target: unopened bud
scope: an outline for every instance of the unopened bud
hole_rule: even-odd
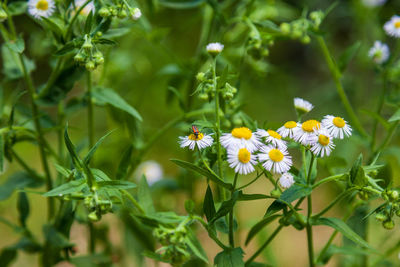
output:
[[[99,14],[100,16],[105,18],[110,16],[111,14],[110,10],[108,8],[104,7],[103,7],[99,10]]]
[[[2,9],[0,7],[0,23],[6,20],[8,17],[7,13]]]
[[[118,18],[122,19],[127,17],[127,12],[124,10],[120,10],[117,15]]]
[[[281,191],[277,189],[275,189],[271,191],[270,194],[271,196],[275,198],[279,198],[281,195]]]
[[[130,10],[130,14],[132,19],[134,20],[138,20],[142,15],[141,10],[138,8],[133,8],[131,9]]]
[[[383,226],[384,228],[389,230],[393,229],[395,225],[393,220],[388,220],[384,222],[383,221]]]
[[[93,71],[96,67],[95,62],[94,62],[92,60],[88,61],[85,65],[85,68],[89,71]]]
[[[280,25],[280,29],[283,34],[288,35],[290,33],[291,29],[291,27],[289,23],[283,23]]]

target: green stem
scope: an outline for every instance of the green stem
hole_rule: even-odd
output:
[[[193,219],[195,219],[199,221],[207,231],[209,236],[224,250],[228,248],[227,246],[220,241],[216,235],[214,230],[210,228],[206,222],[201,217],[197,216],[193,216]]]
[[[248,267],[254,260],[269,244],[275,237],[280,231],[283,227],[283,225],[279,225],[276,229],[271,235],[263,244],[250,258],[246,261],[245,266]]]
[[[336,203],[338,203],[343,197],[357,189],[353,188],[351,188],[351,189],[344,191],[335,198],[330,204],[317,214],[313,216],[313,218],[317,218],[321,216],[331,209]]]
[[[89,70],[87,73],[87,87],[88,107],[88,135],[89,145],[89,149],[93,147],[94,145],[94,128],[93,113],[93,109],[92,90],[92,82],[91,73]]]
[[[30,168],[26,162],[17,154],[13,148],[11,148],[11,152],[13,156],[13,160],[14,158],[28,174],[29,173],[31,176],[41,180],[44,178],[40,176],[34,171],[34,170]]]
[[[145,214],[145,212],[138,202],[137,201],[128,191],[124,190],[122,190],[122,192],[132,203],[138,210],[141,214]]]
[[[400,120],[399,120],[395,122],[394,122],[389,131],[383,143],[382,144],[374,154],[375,155],[377,155],[382,152],[389,143],[394,135],[395,133],[395,131],[400,122]]]
[[[252,180],[248,183],[244,185],[237,188],[237,190],[239,190],[243,189],[252,184],[257,180],[259,180],[257,179],[263,175],[263,172],[262,172],[259,174]]]
[[[65,35],[65,39],[68,40],[69,40],[70,36],[72,33],[72,28],[74,23],[80,14],[81,12],[92,0],[86,0],[88,1],[84,2],[82,6],[81,5],[77,11],[76,11],[69,24]]]
[[[216,57],[214,57],[212,67],[212,73],[213,87],[215,91],[215,106],[216,128],[216,145],[217,153],[218,173],[219,177],[223,178],[222,169],[222,156],[220,138],[220,129],[221,131],[220,121],[219,110],[220,112],[219,101],[219,90],[217,85],[216,68],[217,61]],[[224,188],[221,188],[222,192],[223,200],[227,199],[226,198],[226,193]]]
[[[232,248],[234,248],[234,216],[233,218],[234,211],[234,207],[232,207],[232,209],[230,213],[229,214],[229,243]],[[235,191],[236,185],[237,183],[238,173],[236,173],[234,179],[233,186],[231,192],[231,197]]]
[[[319,186],[323,184],[328,182],[333,181],[343,176],[345,174],[338,174],[340,175],[335,175],[327,177],[323,179],[322,179],[318,182],[313,185],[312,184],[312,189],[314,189]]]
[[[377,111],[376,110],[377,115],[380,115],[383,107],[386,94],[387,90],[387,77],[386,70],[383,74],[383,88],[382,93],[380,97],[378,106]],[[371,151],[373,151],[375,150],[376,140],[376,136],[378,124],[379,121],[377,117],[374,122],[372,133],[371,147]]]
[[[350,120],[354,126],[354,128],[358,130],[364,137],[368,136],[359,120],[348,99],[340,80],[341,74],[332,57],[323,37],[321,36],[316,36],[317,40],[322,51],[329,68],[334,80],[336,87],[338,93],[342,103],[344,106],[346,111],[350,118]]]
[[[40,157],[45,174],[46,182],[46,188],[49,192],[52,188],[52,181],[48,164],[45,150],[45,146],[44,135],[41,126],[39,118],[39,112],[38,107],[35,102],[35,94],[36,94],[32,79],[29,74],[26,67],[22,54],[19,54],[19,57],[23,71],[24,77],[28,88],[28,92],[30,97],[31,103],[32,114],[36,131],[37,137],[38,146],[39,146]],[[48,199],[48,220],[50,221],[54,214],[54,199],[50,197],[46,199]]]
[[[309,263],[310,267],[314,267],[315,265],[314,260],[313,241],[313,237],[311,221],[312,209],[312,200],[311,193],[307,198],[307,208],[308,206],[307,215],[307,222],[306,226],[307,234],[308,249]],[[311,159],[307,177],[307,184],[311,186],[311,177],[312,169],[314,162],[315,157],[314,156],[311,152]]]

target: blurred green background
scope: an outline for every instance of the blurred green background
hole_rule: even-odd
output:
[[[190,99],[190,110],[201,107],[204,103],[191,93],[196,89],[195,75],[210,64],[204,50],[199,44],[204,19],[211,7],[203,5],[188,9],[169,8],[161,1],[137,1],[144,15],[138,23],[118,22],[130,29],[126,35],[117,39],[118,46],[101,48],[105,55],[106,64],[94,72],[94,83],[114,89],[143,115],[143,123],[137,126],[139,130],[128,127],[121,113],[112,108],[95,108],[95,129],[96,139],[115,129],[100,148],[95,156],[93,165],[101,169],[111,177],[115,174],[121,155],[132,140],[147,140],[156,131],[185,112],[180,107],[177,99],[168,88],[172,86],[182,93],[184,99]],[[212,22],[207,42],[219,41],[225,45],[218,67],[221,72],[227,63],[231,74],[238,75],[232,79],[239,92],[239,99],[243,104],[243,110],[261,126],[266,126],[276,129],[287,120],[294,120],[296,115],[292,104],[294,97],[301,97],[313,103],[316,108],[307,116],[319,119],[327,113],[348,118],[337,94],[335,86],[317,43],[313,41],[307,45],[288,39],[277,40],[269,50],[269,56],[260,60],[255,60],[245,52],[247,26],[233,21],[240,6],[249,1],[219,1],[222,15],[226,20],[216,18]],[[392,15],[400,13],[400,1],[390,0],[381,7],[366,7],[361,0],[337,1],[337,6],[328,16],[322,26],[329,48],[335,57],[339,57],[345,49],[357,42],[361,44],[358,52],[348,67],[342,79],[346,91],[361,120],[370,132],[373,120],[367,110],[376,110],[378,98],[382,89],[382,82],[373,63],[367,55],[375,39],[388,43],[392,51],[400,45],[394,38],[389,38],[383,31],[383,25]],[[205,189],[205,180],[189,176],[171,162],[171,158],[190,159],[193,154],[178,146],[178,137],[188,133],[191,121],[177,125],[159,138],[143,159],[155,161],[163,168],[162,178],[168,181],[156,183],[153,187],[154,199],[160,210],[173,210],[184,214],[183,200],[193,197],[201,213],[201,204]],[[29,17],[21,14],[16,21],[18,31],[24,32],[28,56],[35,59],[36,69],[32,74],[38,84],[45,81],[55,58],[50,54],[55,51],[50,37]],[[334,2],[326,0],[306,1],[287,1],[257,0],[249,12],[250,18],[257,21],[270,20],[277,24],[299,18],[302,11],[325,10]],[[278,266],[307,266],[306,234],[289,228],[276,238],[269,249],[261,256]],[[140,266],[135,248],[127,245],[137,244],[129,232],[122,230],[120,221],[113,215],[107,215],[98,225],[108,225],[110,237],[117,255],[125,255],[116,264],[120,266]],[[349,139],[337,142],[330,164],[336,164],[339,170],[347,170],[360,152],[365,152],[365,140],[356,134]],[[238,205],[239,239],[242,244],[250,227],[260,219],[271,201],[242,202]],[[399,185],[400,143],[397,133],[391,147],[382,156],[380,161],[387,164],[383,179],[393,179],[395,186]],[[85,144],[86,128],[86,109],[77,109],[67,115],[72,140],[77,144]],[[383,229],[378,222],[371,220],[369,227],[373,229],[370,239],[373,247],[388,247],[400,238],[398,227],[389,232]],[[32,205],[28,223],[34,232],[39,233],[45,220],[45,199],[39,195],[29,194]],[[328,185],[318,190],[313,200],[315,212],[331,201],[340,189],[334,185]],[[33,144],[23,143],[17,145],[17,150],[31,165],[40,170],[38,150]],[[17,221],[16,193],[0,204],[0,215],[11,221]],[[383,117],[388,118],[399,104],[400,90],[399,83],[392,83],[388,102],[392,104],[385,106]],[[71,240],[77,244],[78,255],[86,251],[85,228],[77,223],[73,226]],[[315,227],[315,249],[319,251],[333,230],[325,227]],[[0,247],[15,243],[18,235],[2,224],[0,230]],[[8,104],[23,86],[21,81],[10,81],[4,92],[4,102]],[[211,260],[219,251],[205,233],[200,231],[199,236]],[[272,188],[265,178],[248,188],[248,193],[268,193]],[[21,253],[14,266],[34,266],[38,261],[35,255]],[[272,224],[261,236],[245,249],[248,256],[276,225]],[[85,81],[81,78],[67,97],[81,96],[85,89]],[[330,266],[358,266],[353,262],[345,262],[344,258],[335,257]],[[19,167],[14,163],[7,163],[7,170],[0,178],[2,182]],[[343,214],[343,210],[340,204],[328,214],[340,218]],[[319,163],[320,177],[329,172],[323,161]],[[46,107],[55,121],[56,107]],[[55,134],[46,135],[54,146],[57,140]],[[378,140],[383,139],[384,133],[379,127]],[[397,255],[399,251],[394,253],[393,260],[400,265]],[[145,261],[141,266],[153,266],[151,261]],[[242,177],[240,183],[244,183],[251,177]],[[23,114],[23,105],[16,112]],[[341,243],[341,236],[335,240]],[[138,178],[132,175],[131,180]]]

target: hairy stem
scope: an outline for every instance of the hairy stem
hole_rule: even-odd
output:
[[[316,36],[317,40],[320,47],[322,51],[329,68],[332,76],[334,80],[338,94],[345,109],[350,118],[350,120],[354,126],[360,134],[366,137],[368,136],[364,129],[351,105],[345,92],[342,84],[340,80],[341,74],[337,66],[332,57],[323,37],[321,36]]]
[[[229,214],[229,243],[232,248],[234,248],[234,216],[233,218],[234,211],[234,207],[232,207],[232,209],[230,213]],[[238,173],[236,173],[234,179],[233,186],[231,192],[231,197],[235,191],[236,185],[237,183]]]
[[[309,263],[310,267],[314,267],[315,265],[314,260],[313,241],[313,237],[311,221],[312,211],[312,200],[311,193],[307,198],[307,209],[308,207],[307,214],[307,222],[306,227],[307,235],[308,249]],[[315,155],[311,154],[310,166],[309,166],[307,178],[307,183],[310,187],[311,183],[311,175],[315,157],[313,156]]]

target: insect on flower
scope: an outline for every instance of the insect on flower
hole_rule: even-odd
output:
[[[189,147],[189,149],[194,150],[196,144],[199,149],[202,149],[211,146],[213,142],[213,138],[209,135],[202,133],[199,131],[197,126],[193,125],[192,125],[191,129],[192,133],[188,136],[180,137],[179,136],[180,140],[179,142],[181,147]]]

